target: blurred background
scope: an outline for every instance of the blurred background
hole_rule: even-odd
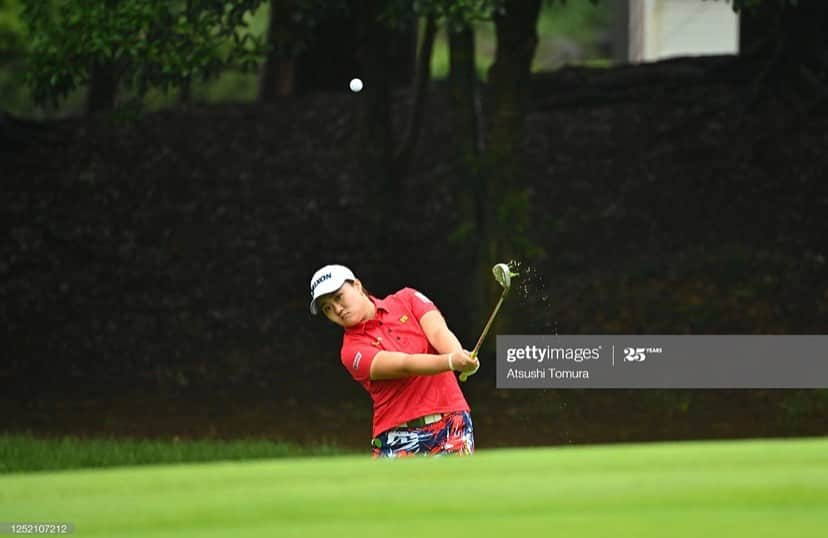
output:
[[[576,0],[567,5],[549,2],[540,12],[537,20],[538,50],[532,62],[532,72],[555,70],[566,63],[582,65],[607,66],[612,64],[612,3],[595,4]],[[26,117],[55,117],[82,114],[88,86],[80,86],[69,92],[56,108],[39,107],[26,87],[23,66],[26,49],[26,27],[23,20],[23,3],[19,0],[5,0],[0,7],[0,59],[0,92],[6,111]],[[340,37],[353,37],[353,14],[348,12],[347,2],[297,2],[277,2],[277,8],[284,10],[273,26],[306,23],[310,30],[306,35],[303,28],[294,29],[297,63],[302,63],[305,57],[313,54],[308,48],[328,38],[324,34],[330,29]],[[236,65],[229,65],[205,79],[193,80],[190,90],[194,101],[205,103],[236,102],[256,102],[259,96],[261,72],[257,69],[245,70]],[[493,62],[496,44],[494,24],[491,20],[473,20],[476,47],[475,64],[479,79],[485,81],[486,71]],[[243,31],[261,41],[267,40],[271,13],[271,2],[264,1],[243,15]],[[430,62],[432,78],[443,81],[449,73],[449,56],[446,29],[441,26],[437,31]],[[177,96],[155,90],[145,95],[142,100],[147,109],[154,110],[177,105]],[[426,22],[409,14],[406,23],[417,25],[417,39],[421,39]],[[333,81],[331,90],[348,91],[347,83],[328,74]],[[339,48],[335,40],[328,49],[319,51],[321,55],[334,56]],[[416,50],[409,34],[410,47],[405,52],[411,61]],[[323,20],[303,20],[304,10],[312,17],[319,12]],[[134,94],[127,90],[120,92],[119,99],[127,100]],[[352,39],[341,46],[354,48]],[[352,58],[353,73],[356,77],[356,67]],[[329,15],[324,14],[327,9],[335,12]],[[326,28],[314,28],[324,23]]]
[[[370,434],[371,401],[339,363],[340,330],[307,312],[308,281],[315,268],[328,263],[348,264],[377,297],[410,285],[432,297],[467,347],[472,347],[498,294],[489,267],[506,260],[520,268],[520,291],[509,298],[492,334],[823,334],[828,312],[826,265],[828,78],[824,3],[813,0],[446,1],[442,0],[152,1],[0,0],[0,316],[3,431],[53,435],[219,438],[254,437],[365,448]],[[493,338],[489,339],[479,375],[463,387],[473,408],[479,447],[826,434],[827,390],[495,390]],[[366,86],[356,94],[347,85],[357,76]]]

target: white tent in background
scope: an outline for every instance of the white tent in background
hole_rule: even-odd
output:
[[[622,62],[645,62],[678,56],[737,54],[739,47],[739,16],[733,11],[731,2],[727,0],[619,0],[613,3],[615,7],[615,60]]]

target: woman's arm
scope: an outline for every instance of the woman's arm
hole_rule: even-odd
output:
[[[476,371],[479,364],[477,360],[470,357],[469,353],[465,351],[434,355],[430,354],[407,354],[399,352],[381,351],[375,355],[370,367],[370,380],[383,380],[422,375],[434,375],[448,371],[469,372]]]
[[[406,354],[401,352],[381,351],[375,355],[370,367],[370,379],[375,380],[393,379],[421,375],[434,375],[451,370],[452,365],[454,369],[458,369],[462,360],[462,353],[450,353],[434,355],[428,354]]]
[[[453,332],[449,329],[445,320],[439,311],[433,310],[426,313],[420,318],[419,322],[430,344],[440,353],[458,352],[462,352],[463,348],[459,341]]]
[[[470,354],[464,350],[455,334],[449,329],[445,320],[439,311],[433,310],[423,314],[419,321],[422,328],[428,340],[435,349],[441,352],[455,352],[463,354],[464,358],[468,360],[469,367],[466,369],[466,361],[461,368],[455,362],[455,370],[464,372],[467,377],[476,373],[479,368],[479,362],[476,357],[472,358]],[[465,381],[465,378],[461,376],[461,380]]]

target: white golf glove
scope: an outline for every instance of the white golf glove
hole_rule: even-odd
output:
[[[475,374],[479,370],[480,366],[479,358],[475,357],[477,361],[477,365],[474,370],[463,372],[460,375],[460,381],[464,381],[469,377]]]

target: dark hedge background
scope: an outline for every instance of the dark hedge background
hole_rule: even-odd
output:
[[[3,387],[0,429],[45,434],[206,437],[261,437],[366,447],[370,431],[370,400],[338,363],[339,330],[307,313],[308,279],[317,266],[335,261],[350,265],[373,293],[383,295],[409,285],[427,292],[470,348],[484,320],[468,320],[463,305],[468,273],[450,236],[458,224],[451,191],[452,145],[444,87],[434,83],[414,168],[388,226],[390,243],[376,244],[371,207],[353,148],[357,94],[328,93],[283,99],[274,105],[215,105],[156,112],[134,121],[117,115],[22,126],[3,146],[0,263],[0,377]],[[805,98],[792,81],[770,80],[755,101],[751,71],[731,58],[712,58],[595,70],[570,68],[535,78],[525,151],[531,213],[529,240],[538,254],[522,260],[521,288],[505,303],[501,333],[578,333],[785,334],[824,333],[828,308],[825,235],[828,211],[828,105]],[[495,391],[492,351],[487,352],[479,375],[464,387],[473,408],[479,446],[825,434],[828,391],[755,390],[611,391]],[[406,91],[395,93],[399,124],[411,101]]]

